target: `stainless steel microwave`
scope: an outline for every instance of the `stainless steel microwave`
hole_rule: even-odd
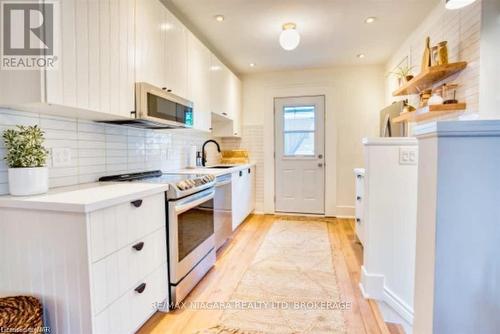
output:
[[[188,128],[193,126],[193,103],[176,95],[144,82],[138,82],[135,86],[135,109],[132,113],[136,117],[133,119],[105,121],[107,123],[119,124],[142,128],[157,129]]]

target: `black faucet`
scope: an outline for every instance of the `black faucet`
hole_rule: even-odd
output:
[[[202,166],[205,166],[207,161],[206,157],[205,148],[206,144],[210,143],[211,142],[215,143],[216,146],[219,153],[221,152],[220,145],[214,140],[210,139],[210,140],[205,141],[202,146]]]

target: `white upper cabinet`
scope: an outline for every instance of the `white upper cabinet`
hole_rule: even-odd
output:
[[[137,0],[136,3],[136,67],[136,78],[138,82],[146,82],[160,88],[166,88],[166,82],[165,78],[166,72],[166,63],[167,57],[165,56],[166,46],[166,40],[167,10],[159,0]]]
[[[164,54],[166,58],[165,62],[166,66],[165,71],[165,83],[168,90],[177,95],[186,98],[188,90],[188,58],[187,47],[188,31],[182,23],[171,13],[167,10],[165,29],[166,37],[166,41]]]
[[[188,59],[187,46],[188,32],[184,25],[158,0],[136,0],[136,34],[137,38],[136,53],[136,76],[138,82],[146,82],[170,92],[183,98],[187,98],[188,92]]]
[[[230,101],[231,87],[231,72],[216,56],[212,54],[211,59],[210,73],[211,81],[210,91],[211,97],[211,112],[231,119]]]
[[[59,2],[61,14],[59,48],[57,69],[33,71],[2,71],[0,78],[0,88],[6,88],[5,95],[0,94],[0,105],[10,105],[17,108],[51,113],[90,119],[110,119],[120,117],[131,117],[130,112],[134,110],[134,85],[135,81],[134,62],[135,35],[134,30],[135,0],[108,1],[80,0],[65,0]]]
[[[210,73],[211,53],[192,33],[188,33],[188,99],[193,102],[193,106],[194,128],[203,131],[211,131],[211,98],[210,93],[211,78]]]
[[[212,123],[214,137],[241,137],[241,123],[242,101],[242,87],[241,82],[237,76],[224,66],[217,60],[217,62],[212,62],[219,65],[212,65],[212,99],[213,125]]]

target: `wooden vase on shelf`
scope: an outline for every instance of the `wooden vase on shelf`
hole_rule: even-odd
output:
[[[431,37],[427,37],[426,39],[426,43],[423,55],[422,62],[421,71],[425,71],[427,69],[432,66],[431,57],[430,38]]]

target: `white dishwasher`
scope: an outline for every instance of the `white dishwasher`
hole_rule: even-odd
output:
[[[216,249],[219,249],[227,240],[231,235],[232,231],[232,201],[231,178],[231,174],[225,174],[216,177],[214,204],[214,225],[215,243]]]

